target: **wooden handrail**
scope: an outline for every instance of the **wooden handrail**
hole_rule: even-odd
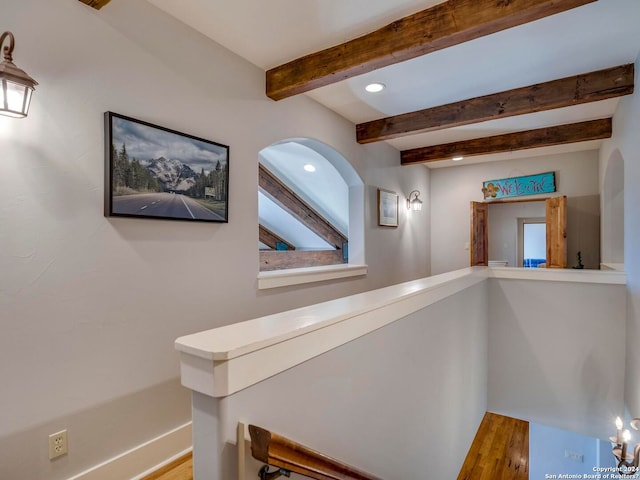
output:
[[[364,472],[288,439],[257,426],[249,425],[249,431],[251,439],[251,451],[254,458],[269,465],[318,480],[381,480],[380,478]]]

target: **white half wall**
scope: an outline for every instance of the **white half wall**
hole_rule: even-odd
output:
[[[486,409],[487,347],[487,284],[481,282],[404,318],[229,396],[220,399],[193,392],[195,479],[226,480],[236,478],[236,425],[238,421],[263,427],[384,479],[423,480],[451,479],[456,477]],[[247,478],[253,478],[258,471],[247,472]]]
[[[257,424],[384,478],[453,478],[452,462],[459,467],[473,434],[465,427],[459,432],[461,418],[471,415],[480,422],[480,408],[567,429],[606,437],[612,419],[622,410],[624,348],[618,345],[625,332],[625,272],[589,270],[472,267],[178,338],[175,345],[182,355],[182,383],[193,390],[194,434],[194,457],[196,478],[219,480],[235,477],[235,427],[237,422]],[[452,427],[463,440],[443,452],[431,442],[448,446]],[[435,450],[441,461],[425,470],[421,458]],[[448,456],[451,450],[460,463]]]
[[[625,350],[624,346],[626,310],[624,285],[605,285],[523,280],[491,279],[489,286],[489,354],[488,407],[490,411],[598,438],[605,439],[610,435],[613,418],[623,415],[624,368]]]

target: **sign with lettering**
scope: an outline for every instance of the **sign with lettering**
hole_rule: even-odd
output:
[[[483,186],[482,190],[485,199],[493,199],[550,193],[556,191],[555,176],[554,172],[541,173],[541,174],[517,177],[487,181],[483,182]]]

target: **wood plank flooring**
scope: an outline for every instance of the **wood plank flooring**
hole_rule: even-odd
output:
[[[193,480],[193,465],[192,454],[191,453],[179,458],[162,468],[143,478],[143,480]]]
[[[529,422],[487,412],[477,432],[457,480],[529,480]]]

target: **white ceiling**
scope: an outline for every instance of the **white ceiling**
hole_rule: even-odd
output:
[[[309,53],[338,44],[369,32],[396,19],[438,4],[441,0],[230,0],[223,1],[198,0],[148,0],[153,4],[256,65],[266,70]]]
[[[640,51],[640,0],[601,0],[578,8],[366,74],[312,91],[306,94],[355,123],[359,123],[528,85],[634,62]],[[430,7],[441,2],[437,0],[237,0],[225,2],[206,0],[147,0],[256,65],[266,70],[296,58],[365,34],[404,16]],[[400,150],[460,140],[611,116],[617,105],[617,99],[404,137],[387,141]],[[373,81],[384,82],[388,86],[381,94],[367,94],[362,87]],[[543,149],[548,153],[570,149],[598,148],[599,141],[586,144]],[[431,167],[453,165],[451,161],[435,162]],[[502,155],[474,159],[484,161],[506,157]],[[525,151],[525,157],[539,152]],[[507,158],[524,155],[508,153]]]

